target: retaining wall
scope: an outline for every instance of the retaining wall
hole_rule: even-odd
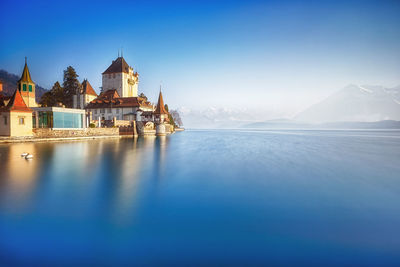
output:
[[[114,135],[118,136],[119,134],[119,129],[117,128],[87,128],[80,130],[56,130],[44,128],[37,128],[33,129],[33,136],[37,138],[52,138],[75,137],[79,137],[102,136],[114,136]]]

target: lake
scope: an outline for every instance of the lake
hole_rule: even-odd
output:
[[[241,130],[194,130],[163,137],[109,139],[71,142],[0,144],[0,262],[4,265],[55,265],[91,264],[114,265],[134,264],[141,265],[202,265],[206,264],[241,265],[373,265],[400,265],[400,131],[361,131],[273,130],[269,131]],[[27,151],[34,155],[34,160],[25,160],[19,155]]]

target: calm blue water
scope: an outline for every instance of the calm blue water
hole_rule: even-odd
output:
[[[400,131],[187,131],[163,138],[100,140],[59,143],[35,143],[0,145],[0,262],[7,265],[102,264],[106,265],[137,264],[266,264],[281,265],[296,264],[319,265],[400,265]],[[26,151],[36,155],[32,162],[21,159],[20,154]]]

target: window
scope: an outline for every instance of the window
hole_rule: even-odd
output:
[[[120,111],[118,107],[116,110],[117,115],[118,113],[119,115],[119,111]]]
[[[83,126],[83,116],[84,115],[75,113],[59,112],[53,112],[53,122],[54,128],[82,128]]]
[[[104,114],[105,113],[105,109],[101,109],[101,111],[100,112]]]
[[[29,92],[32,92],[32,85],[29,85]]]
[[[95,109],[94,112],[94,114],[97,114],[97,109]]]
[[[19,125],[25,125],[25,117],[19,117]]]
[[[8,121],[7,122],[7,117],[6,116],[2,117],[4,118],[4,125],[7,125]]]
[[[27,91],[27,87],[26,84],[23,84],[23,91]]]
[[[108,108],[108,113],[112,113],[112,112],[111,108]]]

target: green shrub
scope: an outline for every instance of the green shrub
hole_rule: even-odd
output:
[[[95,123],[90,123],[89,126],[91,128],[96,128],[96,127]]]

